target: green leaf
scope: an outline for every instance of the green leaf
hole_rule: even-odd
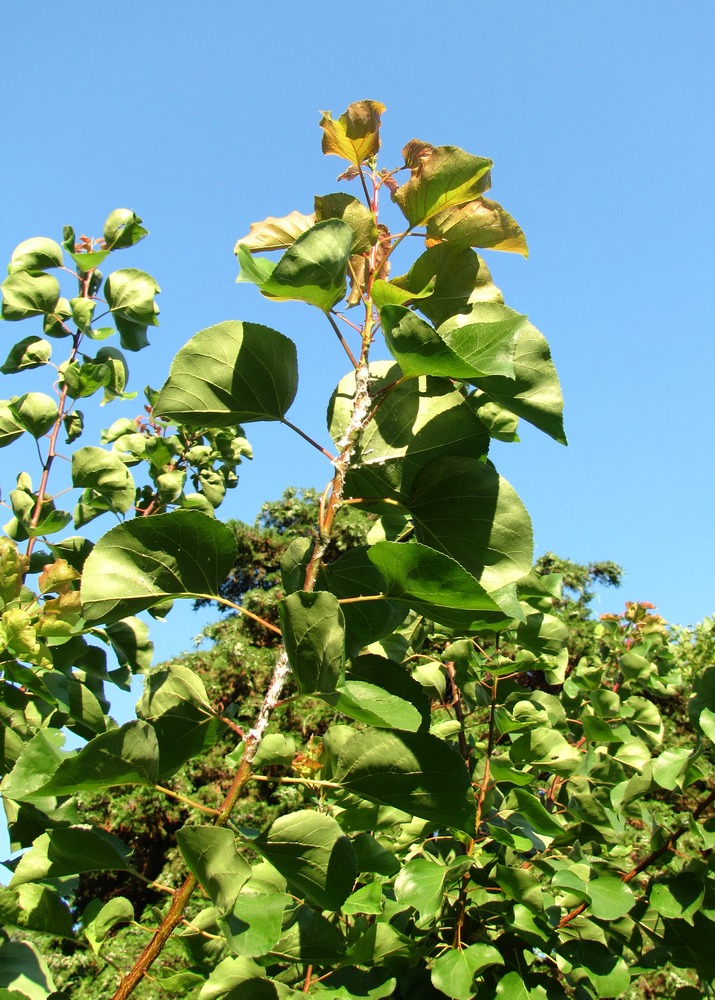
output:
[[[327,155],[337,155],[347,160],[356,167],[376,156],[380,147],[379,133],[382,114],[386,107],[380,102],[369,100],[352,102],[339,119],[334,120],[330,111],[322,112],[323,117],[319,123],[324,132],[322,140],[322,152]]]
[[[124,897],[117,896],[104,903],[99,899],[95,898],[86,907],[81,918],[82,927],[94,954],[98,954],[109,933],[119,924],[134,921],[134,908],[130,900]]]
[[[121,269],[112,273],[105,282],[104,293],[109,308],[112,313],[120,335],[122,347],[127,350],[137,351],[148,345],[146,331],[149,326],[157,326],[159,309],[154,299],[155,295],[160,292],[160,288],[151,275],[136,269]]]
[[[357,733],[346,742],[339,756],[334,779],[345,789],[367,799],[398,808],[408,813],[433,822],[440,827],[454,827],[470,834],[474,833],[475,803],[469,773],[459,753],[441,740],[428,733],[367,729]]]
[[[296,350],[293,342],[273,329],[256,324],[228,321],[206,329],[193,336],[174,358],[168,379],[163,387],[153,408],[153,416],[202,427],[220,427],[261,420],[281,420],[291,406],[297,390],[298,378]]]
[[[453,206],[461,205],[476,198],[489,188],[492,161],[481,157],[474,156],[457,147],[451,146],[435,146],[414,138],[403,149],[405,164],[411,171],[411,178],[396,191],[393,197],[412,227],[424,224],[434,215]]]
[[[379,234],[373,213],[356,198],[345,193],[340,192],[322,196],[314,196],[315,216],[318,221],[324,221],[328,219],[340,219],[350,226],[354,234],[351,250],[351,254],[362,254],[368,252],[373,245],[377,242]]]
[[[516,253],[528,257],[528,249],[524,233],[512,217],[496,202],[480,197],[473,201],[463,205],[447,209],[433,216],[427,224],[427,243],[432,244],[444,240],[455,246],[485,248]]]
[[[444,881],[448,870],[442,865],[423,858],[415,858],[404,865],[395,881],[394,889],[396,899],[401,905],[414,907],[422,919],[439,913],[445,901],[444,890]]]
[[[582,754],[558,732],[546,728],[525,733],[514,741],[509,750],[509,756],[516,765],[528,765],[562,775],[570,775],[582,763]]]
[[[63,263],[63,256],[62,249],[54,240],[43,237],[34,237],[21,242],[13,251],[7,273],[11,274],[22,271],[42,271],[49,268],[61,267]]]
[[[43,272],[29,271],[18,271],[9,275],[0,286],[3,298],[1,310],[2,318],[11,321],[18,321],[34,316],[52,314],[60,299],[60,286],[56,278]]]
[[[702,876],[692,872],[681,872],[673,877],[663,881],[657,881],[652,885],[649,900],[650,904],[657,913],[666,918],[673,919],[682,919],[692,923],[692,918],[701,906],[704,895],[705,886]]]
[[[489,435],[477,415],[475,407],[448,380],[424,377],[402,381],[400,367],[383,361],[371,366],[371,391],[376,394],[390,386],[395,386],[380,397],[381,402],[374,417],[358,437],[354,455],[346,476],[345,496],[374,499],[373,509],[380,511],[379,500],[385,498],[406,502],[416,473],[432,460],[446,455],[479,458],[486,454],[489,444]],[[340,382],[331,400],[329,414],[330,433],[335,442],[340,440],[348,423],[355,391],[355,377],[351,373]],[[394,505],[386,512],[394,513]]]
[[[471,1000],[475,996],[474,981],[476,976],[490,966],[503,965],[504,961],[498,950],[494,946],[483,944],[475,944],[463,949],[450,949],[439,956],[433,963],[431,977],[433,986],[441,992],[455,1000]]]
[[[72,481],[74,486],[84,490],[83,503],[96,516],[103,511],[112,511],[118,513],[125,513],[134,506],[136,489],[132,475],[118,456],[101,448],[88,446],[76,450],[72,456]],[[86,516],[87,511],[78,504],[74,517],[76,526],[79,527],[92,518]]]
[[[288,736],[278,733],[269,733],[262,739],[252,763],[253,769],[278,764],[289,767],[297,754],[295,739],[291,736]]]
[[[279,610],[282,635],[291,668],[301,694],[334,691],[344,674],[344,658],[345,624],[342,612],[336,598],[327,592],[310,592],[298,591],[280,603]]]
[[[179,664],[171,664],[147,677],[143,695],[137,706],[137,715],[153,725],[159,748],[159,772],[163,777],[173,775],[184,762],[198,755],[218,742],[226,727],[217,719],[209,701],[202,681],[190,669]]]
[[[416,300],[416,306],[436,327],[457,314],[468,313],[472,305],[479,303],[503,303],[503,296],[493,283],[489,270],[485,262],[471,249],[443,243],[429,249],[416,260],[406,274],[392,279],[390,284],[411,292]],[[413,294],[430,286],[434,289],[429,297],[417,296]]]
[[[24,433],[25,429],[16,418],[11,407],[7,401],[0,401],[0,447],[4,447],[10,444]]]
[[[501,595],[488,593],[472,575],[451,557],[418,542],[403,543],[379,542],[371,547],[368,554],[385,581],[385,594],[393,599],[407,603],[412,609],[441,624],[456,628],[489,627],[490,622],[497,626],[511,620],[513,610],[509,604],[506,611],[501,608],[505,602]]]
[[[237,253],[240,270],[238,281],[254,282],[265,296],[282,300],[298,300],[315,306],[326,312],[345,296],[347,263],[350,256],[354,237],[353,230],[347,223],[337,219],[329,219],[317,224],[297,238],[270,271],[250,256],[250,252],[238,245]]]
[[[11,411],[17,422],[37,439],[45,435],[53,426],[58,419],[59,413],[56,402],[49,395],[39,392],[31,392],[19,397],[13,398],[10,402]]]
[[[519,868],[513,868],[498,864],[494,870],[494,876],[498,884],[508,897],[536,912],[541,912],[544,907],[544,898],[543,887],[532,872]]]
[[[232,909],[240,891],[251,876],[251,868],[239,854],[233,833],[226,828],[206,826],[185,826],[177,832],[177,842],[185,862],[215,906],[224,914]]]
[[[688,716],[694,726],[699,726],[701,715],[705,709],[715,712],[715,665],[708,667],[696,675],[693,681],[692,693],[688,705]]]
[[[147,235],[147,230],[141,226],[142,219],[129,209],[120,208],[113,211],[105,221],[103,229],[103,237],[108,251],[131,247],[137,243]]]
[[[114,528],[100,539],[85,562],[81,590],[84,616],[87,623],[114,622],[160,604],[174,597],[217,596],[237,556],[233,532],[226,526],[199,512],[179,510],[169,514],[137,519]]]
[[[260,222],[252,223],[247,235],[238,239],[234,248],[234,254],[238,253],[238,248],[241,246],[253,253],[259,250],[269,251],[289,248],[299,236],[314,226],[317,221],[315,214],[307,215],[294,211],[283,217],[268,217]]]
[[[259,958],[268,954],[274,947],[281,936],[284,912],[291,901],[291,897],[283,893],[270,894],[242,893],[236,900],[232,913],[218,922],[232,952],[248,958]]]
[[[65,737],[58,730],[41,730],[25,744],[11,771],[5,776],[0,784],[0,791],[5,798],[15,801],[27,801],[44,796],[38,794],[38,790],[50,779],[63,759],[61,751]]]
[[[523,980],[517,972],[511,972],[502,977],[496,987],[495,1000],[529,1000],[530,996],[535,995],[528,992]]]
[[[79,874],[85,872],[107,870],[132,870],[128,860],[128,849],[119,839],[102,830],[79,826],[72,826],[53,830],[38,837],[30,850],[23,855],[18,864],[9,885],[12,890],[22,884]]]
[[[147,722],[135,721],[96,736],[75,754],[64,758],[50,779],[41,789],[43,795],[58,795],[71,794],[79,790],[95,790],[104,789],[117,785],[155,785],[159,775],[159,748],[153,728]]]
[[[476,383],[492,400],[526,420],[562,444],[567,444],[563,426],[563,399],[557,373],[552,361],[548,343],[541,333],[526,321],[519,330],[514,360],[515,379],[511,380],[498,376],[475,379]]]
[[[384,728],[416,731],[429,725],[430,710],[429,701],[422,687],[401,665],[378,656],[367,655],[358,657],[351,662],[345,679],[332,695],[324,698],[338,712],[368,725]]]
[[[78,270],[84,274],[97,268],[109,254],[109,250],[99,250],[95,251],[79,252],[68,250],[69,255],[77,266]]]
[[[31,942],[7,940],[0,946],[0,1000],[47,1000],[56,988],[49,968],[39,950]]]
[[[55,891],[48,887],[35,884],[28,884],[12,890],[0,886],[0,923],[4,925],[12,925],[26,930],[46,933],[68,938],[73,938],[73,918],[68,905]]]
[[[382,310],[385,305],[404,305],[417,299],[430,297],[434,293],[435,281],[433,277],[427,284],[424,289],[417,291],[402,288],[392,282],[381,279],[374,279],[372,286],[372,299],[377,308]]]
[[[630,977],[627,966],[623,958],[613,952],[605,945],[597,941],[585,940],[571,940],[560,944],[557,949],[557,960],[559,967],[565,970],[574,981],[579,982],[585,978],[589,980],[596,992],[598,998],[622,997],[626,992],[630,984]],[[564,966],[560,960],[565,959],[569,966]]]
[[[382,888],[378,882],[370,882],[351,894],[342,906],[342,911],[345,916],[359,914],[378,914],[382,913],[385,901],[382,892]]]
[[[418,539],[425,544],[446,553],[463,565],[486,590],[493,591],[522,578],[530,571],[533,559],[533,543],[531,521],[525,507],[513,488],[492,466],[474,459],[447,457],[430,462],[415,478],[407,505],[414,519]]]
[[[617,920],[624,916],[635,906],[636,900],[631,890],[621,879],[606,875],[589,881],[588,888],[591,902],[590,910],[594,917],[605,920]]]
[[[485,375],[501,375],[512,378],[514,373],[513,358],[518,330],[526,318],[498,303],[481,303],[475,305],[467,315],[449,318],[437,331],[410,310],[400,306],[384,306],[381,312],[382,325],[387,345],[406,377],[430,374],[458,379],[472,379]]]
[[[335,820],[328,815],[306,810],[279,817],[265,833],[251,843],[287,880],[293,891],[322,909],[338,910],[352,891],[357,872],[356,860],[352,846]]]
[[[51,346],[47,340],[34,336],[30,336],[16,343],[10,352],[0,371],[4,374],[10,374],[32,369],[46,365],[51,356]]]

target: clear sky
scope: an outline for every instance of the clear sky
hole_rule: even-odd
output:
[[[320,155],[320,109],[340,114],[353,99],[370,98],[385,102],[382,165],[397,166],[402,145],[413,136],[495,159],[492,194],[520,222],[530,243],[530,260],[491,253],[489,263],[509,305],[527,314],[549,339],[565,395],[568,450],[522,425],[522,444],[497,447],[495,463],[520,493],[534,519],[537,553],[549,549],[579,561],[614,559],[627,570],[622,593],[604,596],[602,610],[617,610],[625,599],[653,601],[671,622],[691,623],[715,611],[713,512],[713,227],[714,4],[708,0],[605,3],[420,0],[383,6],[278,0],[266,4],[125,1],[90,5],[47,1],[6,5],[3,14],[0,255],[33,234],[59,238],[64,223],[81,233],[100,236],[103,220],[115,206],[133,208],[152,234],[118,265],[145,268],[160,282],[161,326],[151,333],[152,348],[129,358],[133,388],[163,383],[171,356],[195,331],[228,318],[265,322],[297,340],[302,384],[291,418],[326,444],[323,401],[346,367],[326,323],[309,307],[267,304],[250,286],[237,286],[233,245],[255,219],[312,209],[312,194],[335,191],[339,160]],[[282,428],[248,426],[256,456],[219,513],[247,520],[288,485],[325,485],[327,462]],[[201,625],[188,608],[175,610],[158,637],[162,657],[183,649]],[[12,486],[17,463],[11,448],[0,455],[3,496]],[[128,402],[103,411],[102,425],[136,412]],[[0,332],[9,345],[21,334],[15,325]],[[18,392],[17,383],[4,379],[3,396]]]

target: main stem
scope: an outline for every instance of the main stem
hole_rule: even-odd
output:
[[[362,351],[355,373],[356,385],[351,418],[338,446],[338,456],[334,462],[335,472],[329,487],[329,497],[322,516],[319,533],[306,573],[304,591],[314,591],[321,562],[327,548],[334,519],[342,503],[345,478],[359,434],[370,418],[370,406],[368,358],[374,322],[372,301],[368,294],[366,305],[366,317],[362,335]],[[238,799],[252,774],[252,764],[261,742],[272,713],[278,702],[290,669],[285,649],[281,647],[271,681],[254,725],[247,735],[242,760],[236,771],[233,782],[213,825],[219,827],[225,826]],[[134,966],[121,981],[112,1000],[127,1000],[131,995],[160,954],[174,930],[182,920],[185,909],[197,885],[197,879],[190,874],[174,896],[169,911]]]

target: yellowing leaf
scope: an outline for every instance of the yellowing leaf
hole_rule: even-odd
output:
[[[444,240],[455,246],[493,249],[520,254],[527,258],[528,250],[525,235],[514,219],[496,202],[483,198],[479,198],[464,205],[451,207],[433,216],[427,224],[427,246],[432,246]]]
[[[411,178],[395,192],[394,199],[412,226],[421,225],[438,213],[448,208],[465,204],[475,199],[490,187],[491,160],[473,155],[455,146],[436,146],[414,138],[403,149],[405,164],[411,171]]]
[[[239,246],[243,246],[252,252],[259,250],[268,251],[287,248],[292,245],[297,238],[313,226],[317,221],[315,213],[308,215],[294,211],[283,217],[269,217],[259,222],[252,223],[247,235],[238,239],[234,249],[235,254]]]
[[[322,143],[322,152],[327,155],[337,155],[358,166],[376,155],[380,147],[379,131],[381,114],[385,111],[385,106],[379,102],[367,100],[353,102],[338,120],[333,120],[331,112],[325,111],[319,125],[324,131]]]

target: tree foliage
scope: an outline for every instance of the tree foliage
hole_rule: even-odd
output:
[[[46,371],[49,392],[29,391],[0,403],[0,446],[28,435],[38,443],[40,482],[19,472],[0,549],[3,794],[13,850],[12,879],[1,895],[8,934],[0,947],[0,987],[30,999],[59,993],[41,949],[27,934],[46,934],[91,953],[97,990],[115,975],[112,938],[118,926],[127,949],[106,996],[291,997],[605,998],[625,995],[634,979],[671,964],[708,992],[715,978],[708,942],[713,920],[710,748],[715,732],[713,666],[694,675],[688,713],[693,739],[664,749],[661,706],[683,684],[665,623],[643,603],[604,619],[585,644],[569,646],[571,612],[583,619],[592,579],[620,575],[611,563],[565,579],[577,597],[565,603],[558,574],[534,571],[530,515],[492,461],[491,440],[514,441],[519,418],[565,444],[561,390],[547,341],[523,314],[506,306],[478,249],[527,253],[523,232],[501,205],[488,199],[492,161],[457,148],[410,140],[396,169],[379,166],[381,103],[359,100],[338,118],[323,113],[323,151],[348,161],[340,179],[353,188],[315,198],[314,211],[258,221],[236,244],[240,280],[271,300],[296,300],[316,310],[350,370],[335,388],[326,386],[327,443],[313,441],[289,416],[299,387],[296,346],[283,332],[234,319],[200,331],[182,347],[140,418],[115,420],[98,445],[76,446],[85,426],[78,400],[127,398],[127,354],[141,350],[157,320],[156,281],[135,268],[98,271],[147,235],[137,215],[123,208],[109,215],[101,240],[32,238],[15,249],[2,290],[2,318],[33,321],[41,331],[12,345],[2,372]],[[296,495],[257,532],[221,523],[215,514],[250,449],[240,425],[268,421],[325,455],[329,480],[309,522]],[[215,601],[251,623],[220,646],[233,663],[225,672],[192,659],[149,671],[134,720],[117,725],[106,692],[149,667],[151,648],[142,612],[163,618],[176,600]],[[148,832],[166,814],[154,857],[130,820],[108,831],[95,798],[127,794],[125,807]],[[426,242],[404,275],[391,275],[393,251],[415,234]],[[72,532],[107,514],[118,522],[95,543]],[[76,503],[69,511],[56,459],[67,456]],[[370,348],[381,335],[393,360],[374,362]],[[66,296],[55,272],[77,283]],[[117,334],[121,348],[93,345]],[[368,531],[353,509],[370,514]],[[67,730],[80,745],[64,749]]]

